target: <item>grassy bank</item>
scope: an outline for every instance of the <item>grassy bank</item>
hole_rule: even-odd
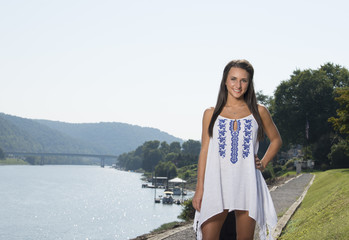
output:
[[[280,240],[312,239],[323,240],[334,239],[341,240],[348,239],[349,233],[349,208],[347,207],[349,204],[349,169],[337,169],[326,171],[327,172],[316,173],[316,177],[314,182],[303,201],[300,207],[296,212],[287,225],[280,238]]]
[[[1,159],[0,161],[0,165],[28,165],[28,163],[23,160],[19,159],[9,158],[5,158],[7,159]]]

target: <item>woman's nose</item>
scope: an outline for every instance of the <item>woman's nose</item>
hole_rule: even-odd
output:
[[[236,87],[240,88],[241,86],[241,82],[240,81],[236,81]]]

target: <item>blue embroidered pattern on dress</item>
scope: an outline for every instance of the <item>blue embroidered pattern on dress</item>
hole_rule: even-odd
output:
[[[237,124],[237,128],[234,132],[234,120],[231,120],[230,123],[230,131],[232,136],[231,143],[231,157],[230,161],[234,164],[238,161],[238,139],[239,133],[241,126],[240,120],[236,120]]]
[[[219,133],[218,139],[219,141],[219,153],[221,157],[225,157],[226,138],[226,119],[219,119],[218,125],[219,129],[218,131]]]
[[[251,136],[252,130],[252,120],[250,119],[244,119],[245,123],[244,131],[243,148],[243,153],[242,151],[243,158],[247,158],[249,156],[250,150],[250,142],[252,138]]]

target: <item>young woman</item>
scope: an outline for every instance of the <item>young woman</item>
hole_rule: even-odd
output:
[[[228,63],[224,70],[216,107],[205,110],[203,118],[202,145],[198,165],[198,173],[196,191],[192,201],[196,211],[194,223],[194,228],[197,233],[197,239],[212,240],[219,239],[220,230],[229,211],[234,211],[236,219],[236,231],[238,240],[247,239],[253,239],[256,221],[260,228],[260,239],[266,239],[268,231],[271,240],[271,232],[277,222],[277,218],[271,197],[261,172],[273,158],[281,147],[282,141],[279,133],[267,109],[263,106],[257,104],[253,83],[254,68],[247,60],[235,60]],[[270,144],[265,154],[261,160],[257,157],[259,142],[265,134],[269,137]]]

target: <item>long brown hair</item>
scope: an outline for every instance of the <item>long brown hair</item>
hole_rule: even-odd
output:
[[[261,140],[263,138],[264,134],[262,121],[259,113],[258,108],[256,97],[254,89],[253,79],[254,71],[253,66],[246,60],[233,60],[226,65],[224,69],[219,92],[216,105],[210,122],[208,132],[209,130],[209,136],[212,137],[214,124],[218,116],[221,112],[226,104],[228,95],[228,92],[225,84],[227,79],[228,74],[231,68],[236,67],[234,68],[239,68],[243,69],[247,71],[249,76],[249,82],[247,91],[244,95],[244,99],[251,113],[252,113],[258,124],[258,140]]]

